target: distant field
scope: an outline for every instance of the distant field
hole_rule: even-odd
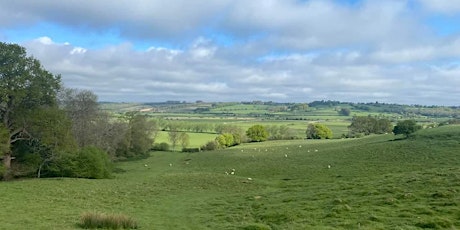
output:
[[[378,135],[357,139],[277,141],[247,144],[225,150],[190,154],[165,152],[155,152],[146,160],[117,163],[118,172],[114,179],[96,180],[59,178],[51,179],[32,179],[0,183],[2,229],[76,229],[80,214],[86,211],[110,213],[122,213],[136,219],[141,229],[427,229],[460,229],[460,126],[445,126],[438,128],[422,130],[409,140],[396,140],[394,135]]]

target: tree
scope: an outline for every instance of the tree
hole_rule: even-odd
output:
[[[403,121],[398,121],[396,126],[394,127],[393,132],[396,135],[400,134],[404,134],[408,139],[409,135],[415,132],[421,128],[422,127],[418,126],[414,120],[405,120]]]
[[[60,76],[52,74],[43,68],[38,60],[32,57],[27,56],[25,48],[18,45],[2,43],[0,41],[0,119],[3,131],[7,133],[7,138],[3,138],[1,157],[2,155],[5,172],[2,178],[8,178],[10,173],[11,161],[13,158],[12,145],[19,141],[32,138],[33,134],[29,131],[31,118],[37,109],[56,106],[57,103],[56,98],[57,93],[61,87]]]
[[[266,141],[269,135],[268,131],[266,130],[264,126],[260,125],[253,125],[253,126],[249,128],[246,132],[246,134],[251,141],[255,142],[259,142]]]
[[[221,146],[223,148],[230,147],[234,145],[235,145],[234,137],[235,136],[229,133],[225,133],[216,137],[216,140],[220,147]]]
[[[187,148],[187,147],[190,143],[190,138],[188,134],[184,132],[183,131],[180,135],[180,137],[179,137],[181,145],[183,149]]]
[[[182,133],[178,131],[178,126],[177,126],[174,124],[170,124],[168,135],[169,137],[169,141],[171,142],[172,146],[172,150],[175,151],[175,147],[180,138],[180,133]]]
[[[316,123],[314,124],[310,124],[308,125],[306,133],[307,139],[330,139],[333,137],[333,133],[332,132],[327,126],[323,124]]]
[[[123,136],[122,137],[119,142],[113,144],[117,144],[115,158],[123,158],[142,157],[147,156],[148,152],[153,146],[154,142],[152,136],[154,125],[148,118],[147,116],[140,114],[136,112],[132,112],[125,114],[126,121],[125,122],[126,128],[124,132],[122,126],[118,129],[122,132],[117,135]],[[111,125],[114,129],[123,124],[118,123],[114,123]],[[107,134],[111,134],[114,132],[111,131]]]
[[[67,152],[74,152],[77,146],[72,134],[71,129],[72,125],[70,121],[63,110],[58,109],[56,106],[52,108],[40,109],[39,108],[31,119],[30,131],[34,134],[33,137],[34,142],[28,141],[27,144],[30,145],[32,153],[38,153],[40,162],[37,168],[32,169],[37,172],[37,177],[41,178],[42,169],[48,164],[54,161],[61,156],[62,153]]]
[[[354,135],[360,133],[365,135],[374,134],[381,134],[391,132],[393,126],[390,120],[383,118],[378,119],[374,117],[370,116],[354,116],[351,125],[348,127],[350,131],[350,133]]]
[[[97,140],[104,135],[100,134],[102,130],[95,127],[96,122],[103,122],[100,118],[99,106],[97,100],[97,96],[91,91],[87,90],[65,89],[60,96],[60,104],[67,113],[72,122],[72,131],[79,147],[96,146],[96,142],[101,141]]]
[[[346,116],[350,116],[351,112],[352,111],[348,108],[342,108],[338,111],[339,115]]]

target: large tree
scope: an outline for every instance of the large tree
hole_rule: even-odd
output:
[[[56,106],[56,95],[60,88],[61,84],[59,75],[54,75],[43,68],[38,60],[27,55],[25,48],[15,44],[9,44],[0,42],[0,119],[2,124],[0,128],[2,133],[0,149],[3,160],[3,164],[5,169],[4,178],[9,176],[13,156],[12,151],[12,145],[18,141],[32,138],[33,134],[30,131],[34,114],[38,109]]]
[[[402,121],[398,121],[396,126],[394,127],[393,132],[396,135],[400,134],[404,134],[408,139],[409,135],[415,132],[421,128],[414,120],[404,120]]]
[[[267,140],[269,135],[268,131],[266,130],[264,126],[260,125],[252,125],[246,132],[246,134],[251,141],[256,142],[262,142]]]
[[[323,124],[316,123],[314,124],[309,124],[306,131],[306,135],[307,139],[330,139],[333,137],[333,133],[332,132],[327,126]]]

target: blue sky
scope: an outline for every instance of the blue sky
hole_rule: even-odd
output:
[[[49,70],[61,76],[66,87],[93,90],[103,101],[132,101],[139,102],[173,100],[236,101],[259,100],[285,102],[307,102],[315,100],[334,100],[360,102],[378,101],[386,103],[460,105],[460,0],[345,0],[219,0],[215,1],[199,0],[141,0],[55,1],[49,0],[35,1],[0,1],[0,41],[21,44]]]

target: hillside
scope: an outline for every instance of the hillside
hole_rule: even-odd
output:
[[[460,126],[443,126],[438,128],[421,130],[407,140],[396,140],[394,135],[371,136],[359,139],[278,141],[247,144],[221,151],[188,154],[164,152],[155,152],[146,160],[118,163],[116,178],[107,180],[63,179],[24,180],[0,184],[0,195],[9,199],[3,199],[0,214],[3,218],[2,229],[22,229],[33,226],[37,229],[76,229],[80,213],[87,211],[97,211],[107,213],[123,213],[135,218],[143,229],[420,229],[424,228],[447,229],[460,228],[460,199],[459,195],[460,187],[460,140]]]

